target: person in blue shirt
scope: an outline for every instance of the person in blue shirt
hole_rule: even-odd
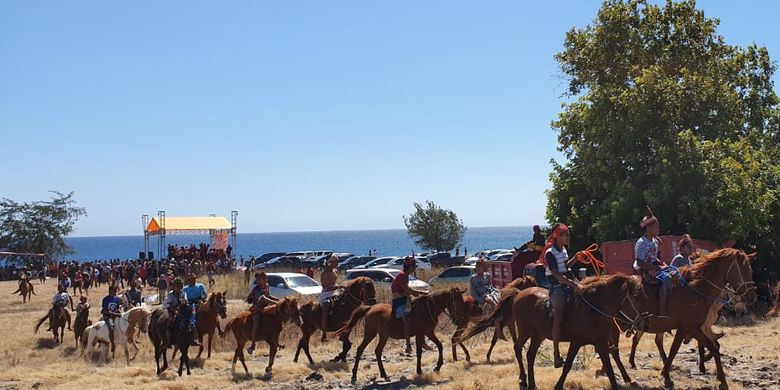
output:
[[[187,284],[183,289],[183,294],[188,303],[189,303],[192,310],[191,321],[191,326],[193,330],[193,346],[199,346],[197,327],[197,308],[199,304],[207,299],[207,291],[204,285],[196,281],[196,277],[194,273],[189,273],[186,280]]]
[[[121,316],[120,310],[121,306],[121,299],[116,294],[117,290],[115,286],[110,286],[108,295],[103,298],[102,303],[102,309],[101,311],[102,319],[108,328],[110,342],[111,344],[111,350],[113,354],[115,349],[114,334],[114,318]]]

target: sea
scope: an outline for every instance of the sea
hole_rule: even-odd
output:
[[[264,233],[237,233],[234,249],[236,256],[257,256],[271,252],[287,252],[307,250],[328,250],[351,253],[357,255],[366,255],[370,250],[380,256],[406,255],[412,252],[419,253],[423,252],[408,235],[406,229],[390,229],[386,230],[324,231]],[[137,258],[144,249],[143,236],[129,236],[71,237],[64,239],[76,252],[65,257],[69,260],[84,261]],[[532,238],[532,226],[513,226],[511,227],[469,227],[463,238],[460,253],[472,254],[484,249],[510,249],[514,246],[518,246]],[[209,236],[166,235],[166,244],[188,245],[209,242]],[[153,236],[149,241],[150,251],[155,252],[158,244],[157,237]],[[154,258],[159,258],[159,254],[154,252]]]

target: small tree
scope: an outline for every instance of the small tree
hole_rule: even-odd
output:
[[[6,198],[0,199],[0,248],[5,248],[15,252],[45,253],[50,257],[56,259],[64,255],[72,253],[72,249],[64,242],[64,238],[74,230],[74,225],[80,217],[86,215],[86,209],[77,205],[73,198],[73,192],[66,195],[52,190],[51,200],[20,203]]]
[[[408,234],[420,248],[428,250],[443,251],[449,251],[457,247],[459,243],[462,239],[467,228],[453,211],[441,208],[429,200],[426,200],[425,205],[415,202],[414,204],[415,212],[408,216],[404,216],[404,222],[408,230]]]

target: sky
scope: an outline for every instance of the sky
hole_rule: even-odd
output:
[[[601,3],[594,1],[494,2],[452,1],[334,2],[60,1],[4,1],[0,9],[0,196],[20,201],[45,199],[49,190],[72,192],[89,214],[77,223],[75,236],[141,235],[141,215],[164,210],[170,215],[225,215],[237,209],[239,232],[259,232],[403,228],[402,216],[413,211],[412,203],[429,199],[456,212],[469,227],[543,224],[551,159],[562,159],[550,124],[564,103],[565,79],[553,57],[562,48],[565,31],[591,22]],[[720,32],[730,44],[744,45],[754,42],[767,47],[775,59],[780,55],[780,29],[776,20],[780,3],[771,1],[744,3],[708,0],[697,3],[707,16],[721,18]]]

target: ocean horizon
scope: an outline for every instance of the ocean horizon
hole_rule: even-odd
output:
[[[302,250],[329,250],[352,253],[356,255],[366,255],[370,249],[380,256],[401,255],[423,252],[408,235],[406,229],[372,229],[370,230],[347,230],[247,233],[237,233],[234,251],[237,257],[257,256],[270,252],[284,252]],[[89,261],[96,260],[137,258],[144,249],[143,235],[120,236],[68,237],[64,241],[74,249],[75,253],[65,256],[66,260]],[[508,248],[520,245],[532,238],[532,226],[499,226],[497,227],[471,227],[466,231],[460,249],[462,255],[466,251],[471,254],[483,249]],[[168,234],[166,238],[166,244],[187,245],[210,241],[208,235],[190,235]],[[149,248],[156,258],[160,258],[157,252],[158,238],[154,236],[149,239]]]

